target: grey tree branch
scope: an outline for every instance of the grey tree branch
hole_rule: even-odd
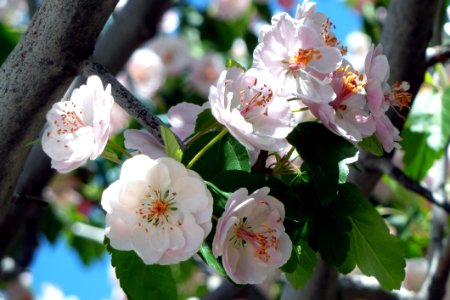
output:
[[[66,89],[77,73],[81,63],[92,54],[97,37],[115,6],[118,0],[46,0],[33,18],[29,27],[19,43],[0,69],[0,129],[2,136],[0,143],[0,155],[2,159],[2,169],[9,172],[2,172],[0,176],[0,221],[2,220],[10,204],[15,185],[30,148],[25,145],[36,139],[44,122],[44,116],[54,102],[60,99]]]
[[[106,67],[111,74],[115,75],[120,71],[134,50],[140,46],[145,41],[152,37],[156,34],[158,24],[163,14],[174,2],[170,0],[166,1],[150,0],[130,0],[116,17],[114,22],[108,30],[102,37],[97,44],[94,54],[94,61],[98,62]]]

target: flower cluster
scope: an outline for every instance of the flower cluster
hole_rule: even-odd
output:
[[[189,81],[203,94],[209,88],[208,101],[202,105],[183,103],[173,106],[168,112],[168,121],[174,134],[181,140],[187,141],[187,150],[181,157],[196,147],[189,147],[204,134],[225,128],[192,156],[189,163],[175,154],[170,159],[170,141],[165,149],[151,134],[134,129],[124,131],[124,146],[137,152],[128,153],[124,148],[119,150],[127,156],[121,167],[120,177],[104,190],[100,204],[106,212],[106,234],[113,248],[125,251],[134,250],[145,264],[173,264],[188,259],[198,252],[217,220],[212,246],[213,255],[220,260],[229,278],[239,284],[260,283],[267,278],[268,274],[286,264],[291,254],[293,246],[284,224],[285,213],[284,200],[269,195],[270,187],[260,185],[251,195],[241,183],[231,191],[226,203],[215,203],[213,217],[213,188],[208,186],[198,173],[190,169],[200,157],[228,132],[242,145],[247,167],[246,172],[250,172],[249,161],[253,164],[260,153],[263,167],[257,165],[268,173],[288,169],[290,163],[300,165],[302,159],[286,139],[292,129],[302,121],[294,109],[308,110],[328,129],[355,144],[369,137],[377,137],[386,152],[392,151],[400,140],[399,133],[385,113],[391,107],[400,110],[408,106],[411,99],[407,82],[399,82],[391,86],[387,83],[389,75],[389,65],[381,46],[372,46],[367,53],[363,71],[358,73],[345,58],[346,51],[334,34],[333,25],[325,15],[316,11],[316,4],[304,1],[294,18],[285,13],[276,14],[259,35],[259,43],[254,51],[252,67],[246,70],[237,65],[221,72],[223,66],[214,54],[208,54],[203,62],[198,62]],[[69,172],[102,155],[111,131],[111,111],[114,103],[109,84],[105,90],[99,77],[91,76],[86,83],[74,91],[69,100],[56,103],[47,115],[48,125],[42,137],[43,150],[52,158],[52,167],[61,172]],[[164,76],[178,74],[188,67],[185,45],[172,37],[160,37],[149,44],[148,49],[137,51],[128,65],[130,75],[139,85],[135,86],[137,91],[149,98],[162,84]],[[205,115],[213,124],[198,126],[197,116],[206,110]],[[175,151],[182,152],[177,143]],[[227,12],[230,18],[235,12]]]
[[[337,39],[333,31],[333,25],[325,15],[316,11],[315,4],[305,1],[298,9],[295,19],[286,13],[277,13],[259,35],[259,43],[254,51],[252,68],[244,72],[234,67],[223,72],[216,85],[210,89],[209,100],[214,115],[219,122],[227,127],[231,134],[250,150],[258,150],[279,151],[286,146],[284,139],[298,122],[298,118],[293,118],[288,101],[298,102],[305,107],[330,130],[356,144],[365,138],[375,135],[380,141],[385,151],[390,152],[400,141],[399,132],[392,124],[386,115],[387,109],[392,106],[401,109],[408,106],[412,96],[407,91],[409,87],[406,82],[397,83],[391,88],[387,83],[389,68],[386,56],[382,54],[382,46],[371,47],[366,57],[364,74],[357,72],[345,58],[346,50]]]

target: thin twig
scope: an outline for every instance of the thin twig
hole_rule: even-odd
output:
[[[153,115],[145,105],[135,97],[111,74],[100,64],[87,60],[82,69],[82,75],[87,77],[93,75],[97,75],[102,78],[105,83],[111,84],[112,94],[117,104],[118,104],[141,124],[150,134],[156,138],[159,143],[163,144],[163,142],[159,126],[164,124],[157,116]]]
[[[381,172],[386,174],[390,176],[405,187],[410,190],[420,195],[428,201],[433,204],[443,209],[448,213],[450,213],[450,205],[440,193],[434,193],[416,181],[407,176],[401,169],[393,165],[390,160],[383,158],[374,158],[376,157],[365,160],[361,164],[365,169],[369,171],[373,170]]]

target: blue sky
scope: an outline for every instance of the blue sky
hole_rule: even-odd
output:
[[[108,270],[110,262],[109,256],[105,255],[101,260],[87,267],[83,265],[75,252],[68,247],[62,238],[54,245],[49,244],[45,238],[41,238],[41,243],[31,266],[31,271],[33,278],[32,288],[36,296],[41,293],[42,285],[48,281],[62,289],[65,295],[76,295],[79,299],[88,300],[110,299],[112,286],[110,282]],[[336,0],[317,0],[317,10],[326,14],[336,26],[335,32],[338,38],[343,41],[349,32],[361,29],[361,20],[357,13],[348,8],[342,1]],[[189,0],[195,2],[198,6],[203,7],[207,1],[203,0]],[[271,4],[272,8],[277,9],[276,0],[271,0]],[[295,13],[295,5],[292,13]]]
[[[40,246],[31,265],[31,272],[33,277],[32,288],[35,295],[41,295],[43,284],[49,282],[62,289],[65,295],[76,295],[81,300],[97,300],[110,298],[112,286],[109,279],[108,269],[110,264],[110,259],[107,254],[100,260],[95,262],[88,266],[83,265],[80,259],[74,251],[70,248],[62,237],[57,241],[55,245],[51,245],[43,236],[40,240]]]

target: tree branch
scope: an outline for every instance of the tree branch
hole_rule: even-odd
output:
[[[95,61],[107,67],[110,73],[114,75],[120,71],[134,50],[140,46],[145,41],[153,37],[156,33],[158,24],[164,12],[173,4],[172,0],[165,1],[151,0],[133,0],[128,2],[115,19],[113,23],[98,42],[93,56]]]
[[[3,162],[2,169],[7,171],[0,174],[0,221],[3,219],[11,200],[15,185],[29,150],[25,145],[37,138],[44,122],[44,116],[55,101],[59,100],[77,73],[81,63],[92,54],[97,37],[115,6],[118,0],[46,0],[32,20],[28,29],[19,43],[0,69],[0,130],[2,134],[0,141],[0,156]]]

